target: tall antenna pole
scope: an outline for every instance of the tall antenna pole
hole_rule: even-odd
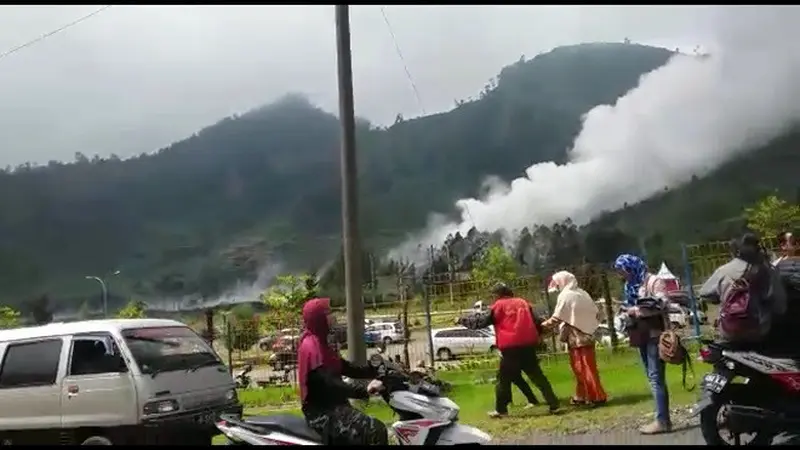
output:
[[[366,363],[366,345],[364,339],[364,306],[362,296],[361,249],[359,227],[356,147],[352,71],[352,61],[348,5],[335,5],[339,103],[339,116],[342,130],[341,139],[341,174],[344,272],[345,278],[348,352],[350,361],[361,364]]]

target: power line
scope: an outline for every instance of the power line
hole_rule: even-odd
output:
[[[111,7],[113,5],[106,5],[88,14],[81,17],[59,28],[44,34],[30,41],[24,43],[8,50],[0,54],[0,59],[2,59],[41,41],[76,25],[98,14]]]
[[[424,115],[428,115],[427,114],[421,100],[417,87],[409,70],[398,42],[394,33],[390,22],[386,14],[385,7],[381,6],[380,10],[395,47],[396,52],[403,65],[406,75],[411,85],[418,104]]]

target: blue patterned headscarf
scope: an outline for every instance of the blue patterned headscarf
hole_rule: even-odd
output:
[[[623,271],[631,276],[625,283],[624,288],[626,305],[631,306],[635,306],[639,296],[639,290],[644,282],[647,272],[647,266],[645,262],[637,256],[628,254],[621,254],[616,259],[614,265],[615,269]]]

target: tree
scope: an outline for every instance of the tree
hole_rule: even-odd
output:
[[[278,276],[275,283],[265,292],[261,294],[260,298],[269,310],[267,317],[269,318],[264,325],[269,329],[279,329],[285,327],[287,323],[296,324],[299,320],[299,315],[303,304],[314,292],[316,286],[309,281],[314,277],[307,275],[294,275],[290,274]]]
[[[117,318],[131,319],[140,318],[146,318],[146,304],[139,300],[130,300],[128,304],[117,313]]]
[[[240,351],[244,351],[248,350],[256,344],[260,337],[260,324],[257,317],[252,317],[244,319],[234,317],[229,314],[229,323],[226,328],[230,331],[230,336],[225,336],[227,342],[231,349]]]
[[[518,266],[513,256],[505,248],[500,245],[490,245],[483,253],[473,266],[471,276],[474,281],[485,284],[500,282],[511,282],[518,277]]]
[[[748,227],[753,231],[758,233],[763,238],[772,238],[784,231],[791,230],[800,225],[800,206],[796,204],[791,204],[775,195],[770,195],[748,208],[746,208],[744,213],[746,218]]]
[[[7,306],[0,306],[0,328],[5,329],[18,327],[19,323],[20,313],[12,308]]]

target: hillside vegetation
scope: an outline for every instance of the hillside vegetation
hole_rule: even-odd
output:
[[[86,275],[109,276],[117,269],[121,274],[108,279],[112,302],[117,309],[131,297],[153,300],[180,297],[213,298],[238,283],[247,285],[259,277],[289,271],[315,271],[339,254],[340,206],[337,119],[297,95],[287,95],[282,100],[242,115],[226,118],[167,148],[126,160],[75,155],[75,162],[20,167],[0,173],[0,297],[4,304],[18,305],[46,293],[55,305],[77,307],[87,299],[97,302],[99,286],[85,279]],[[367,247],[374,255],[425,224],[429,211],[451,211],[455,199],[475,194],[486,174],[512,180],[534,162],[566,160],[566,151],[579,129],[581,116],[595,105],[611,103],[636,85],[640,76],[664,64],[673,53],[665,49],[629,44],[586,44],[561,48],[506,66],[476,97],[457,102],[450,112],[408,120],[399,117],[391,127],[377,127],[360,119],[357,132],[360,156],[362,225]],[[772,176],[747,170],[754,162],[738,162],[710,177],[600,219],[596,229],[618,228],[649,239],[675,240],[721,234],[720,219],[732,217],[742,209],[733,207],[742,199],[752,199],[775,187],[793,189],[789,174],[799,163],[790,150],[793,137],[772,145],[768,158],[752,157]],[[334,266],[327,280],[336,284],[339,270]],[[365,253],[365,271],[372,259],[369,251]]]

